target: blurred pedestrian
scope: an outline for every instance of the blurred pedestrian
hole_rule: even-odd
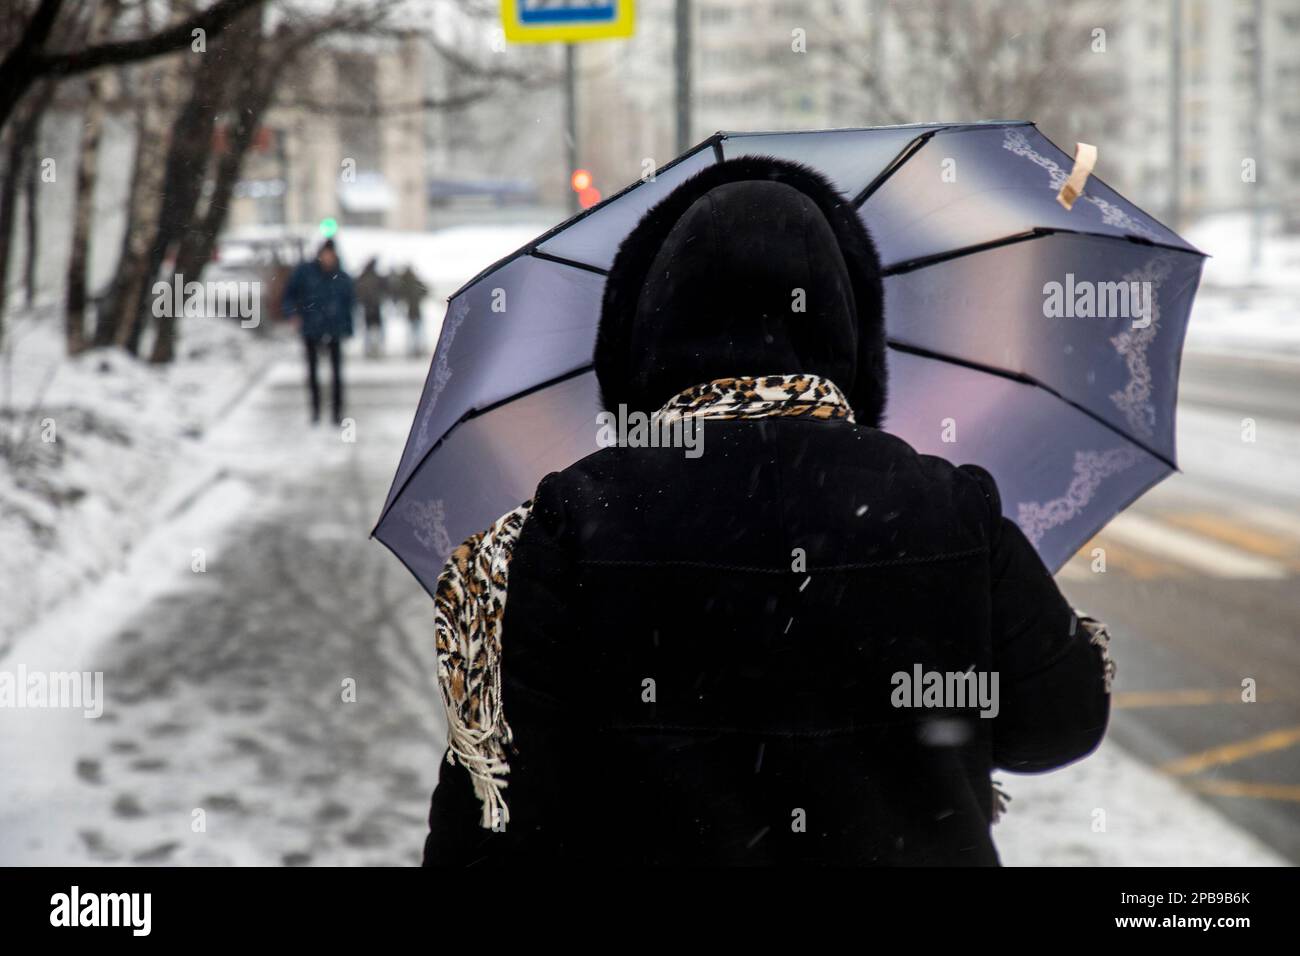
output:
[[[365,354],[369,357],[376,357],[383,353],[382,305],[387,291],[387,278],[377,270],[377,260],[371,257],[357,278],[354,285],[355,296],[362,311],[364,324]]]
[[[408,264],[397,278],[395,286],[395,298],[405,306],[409,323],[409,354],[414,357],[424,354],[425,348],[423,336],[422,303],[429,293],[429,289]]]
[[[333,240],[326,240],[320,247],[315,258],[298,265],[290,277],[282,302],[282,312],[298,326],[304,344],[313,424],[319,421],[321,403],[317,368],[320,349],[327,350],[332,370],[332,420],[337,424],[342,421],[343,394],[341,340],[352,335],[354,296],[352,280],[341,266]]]

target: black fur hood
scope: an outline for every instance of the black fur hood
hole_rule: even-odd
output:
[[[604,407],[652,412],[677,392],[704,381],[731,376],[801,373],[828,376],[846,393],[861,424],[879,425],[885,409],[886,375],[883,294],[878,256],[872,239],[853,206],[823,175],[804,165],[756,155],[718,163],[689,178],[648,211],[621,244],[606,283],[594,360]]]

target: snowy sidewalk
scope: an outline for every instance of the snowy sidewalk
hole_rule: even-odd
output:
[[[367,538],[405,435],[427,363],[389,360],[371,365],[353,361],[349,412],[356,420],[356,442],[345,442],[334,427],[308,428],[301,368],[293,361],[277,366],[254,395],[204,440],[204,456],[224,463],[220,476],[174,518],[142,541],[124,568],[23,635],[0,665],[15,670],[103,670],[106,704],[99,720],[68,710],[0,710],[0,863],[400,864],[418,861],[429,794],[436,779],[441,734],[427,596],[383,547]],[[203,548],[206,571],[192,572],[195,548]],[[355,703],[344,700],[344,682],[355,686]]]

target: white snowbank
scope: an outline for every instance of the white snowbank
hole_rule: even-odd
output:
[[[1250,213],[1234,212],[1205,217],[1184,230],[1184,238],[1211,257],[1207,260],[1203,274],[1203,287],[1230,289],[1251,286],[1289,293],[1293,296],[1300,294],[1300,235],[1282,234],[1271,217],[1265,221],[1259,235],[1258,262],[1253,248],[1254,226]]]
[[[95,350],[67,359],[59,322],[51,315],[39,319],[10,322],[6,356],[0,360],[0,420],[8,448],[0,474],[0,582],[7,599],[0,603],[0,652],[17,631],[124,562],[132,543],[149,527],[158,522],[201,475],[187,471],[187,449],[278,351],[265,338],[226,319],[181,319],[178,360],[171,366],[150,366],[119,349]]]
[[[484,268],[540,235],[549,225],[541,220],[514,224],[457,226],[434,232],[403,232],[378,229],[352,228],[341,230],[336,240],[343,261],[355,275],[370,257],[377,257],[379,270],[387,272],[410,265],[439,298],[449,295]]]
[[[381,228],[345,226],[334,237],[344,268],[355,276],[370,258],[375,258],[380,272],[399,271],[409,264],[432,291],[435,299],[447,296],[488,266],[539,236],[555,224],[540,210],[533,214],[521,213],[517,221],[459,225],[428,232],[390,230]],[[296,237],[310,253],[323,240],[318,232],[304,227],[292,228],[256,226],[233,230],[223,237],[222,261],[240,264],[246,259],[248,243]]]

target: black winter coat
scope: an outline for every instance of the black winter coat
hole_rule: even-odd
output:
[[[506,794],[513,818],[503,834],[478,827],[479,806],[463,769],[445,765],[434,797],[425,859],[432,864],[494,861],[658,863],[994,864],[990,775],[996,766],[1023,772],[1054,768],[1092,751],[1105,729],[1108,710],[1098,655],[1022,532],[1000,514],[997,492],[987,473],[918,454],[896,438],[870,427],[795,419],[706,423],[706,454],[691,461],[679,449],[609,448],[544,481],[512,559],[504,629],[503,696],[516,742]],[[997,671],[1000,694],[998,716],[893,707],[891,674],[923,671]],[[807,572],[791,571],[794,548],[808,550]],[[654,680],[655,701],[643,701],[645,680]],[[802,810],[807,832],[792,831]]]
[[[858,410],[858,422],[789,417],[705,421],[704,454],[692,459],[680,448],[608,447],[541,482],[510,561],[502,643],[502,701],[513,735],[507,788],[510,822],[502,833],[480,826],[481,807],[465,768],[444,763],[432,803],[425,863],[992,865],[998,862],[991,834],[994,768],[1035,773],[1089,754],[1105,732],[1109,702],[1101,658],[1020,528],[1002,516],[997,488],[987,471],[926,456],[879,428],[883,385],[854,381],[862,370],[884,366],[879,315],[832,351],[840,365],[829,369],[777,338],[765,368],[734,368],[734,374],[803,372],[835,376]],[[684,308],[692,297],[643,301],[684,278],[671,252],[723,256],[690,231],[690,195],[668,217],[673,230],[639,251],[635,232],[614,264],[597,362],[607,400],[620,383],[658,381],[658,396],[626,388],[619,401],[662,403],[665,387],[684,388],[718,375],[719,348],[662,362],[663,348],[621,355],[611,389],[609,343],[639,339],[617,323],[663,322],[664,309]],[[959,673],[998,674],[996,717],[968,708],[898,706],[898,674]],[[799,248],[816,257],[825,222],[806,201],[769,189],[739,214],[792,202],[780,222],[807,217]],[[803,170],[772,164],[825,212],[829,187]],[[832,230],[850,267],[869,239],[831,220]],[[872,293],[856,273],[840,297],[861,312]],[[709,211],[709,229],[728,235],[727,202]],[[740,337],[711,315],[701,315],[701,332]],[[629,288],[650,290],[629,308],[609,301]],[[805,274],[772,280],[783,296],[790,282],[816,282]],[[773,337],[739,346],[745,363]],[[729,264],[715,260],[708,271],[725,277]],[[695,199],[718,185],[711,180],[695,187]]]

